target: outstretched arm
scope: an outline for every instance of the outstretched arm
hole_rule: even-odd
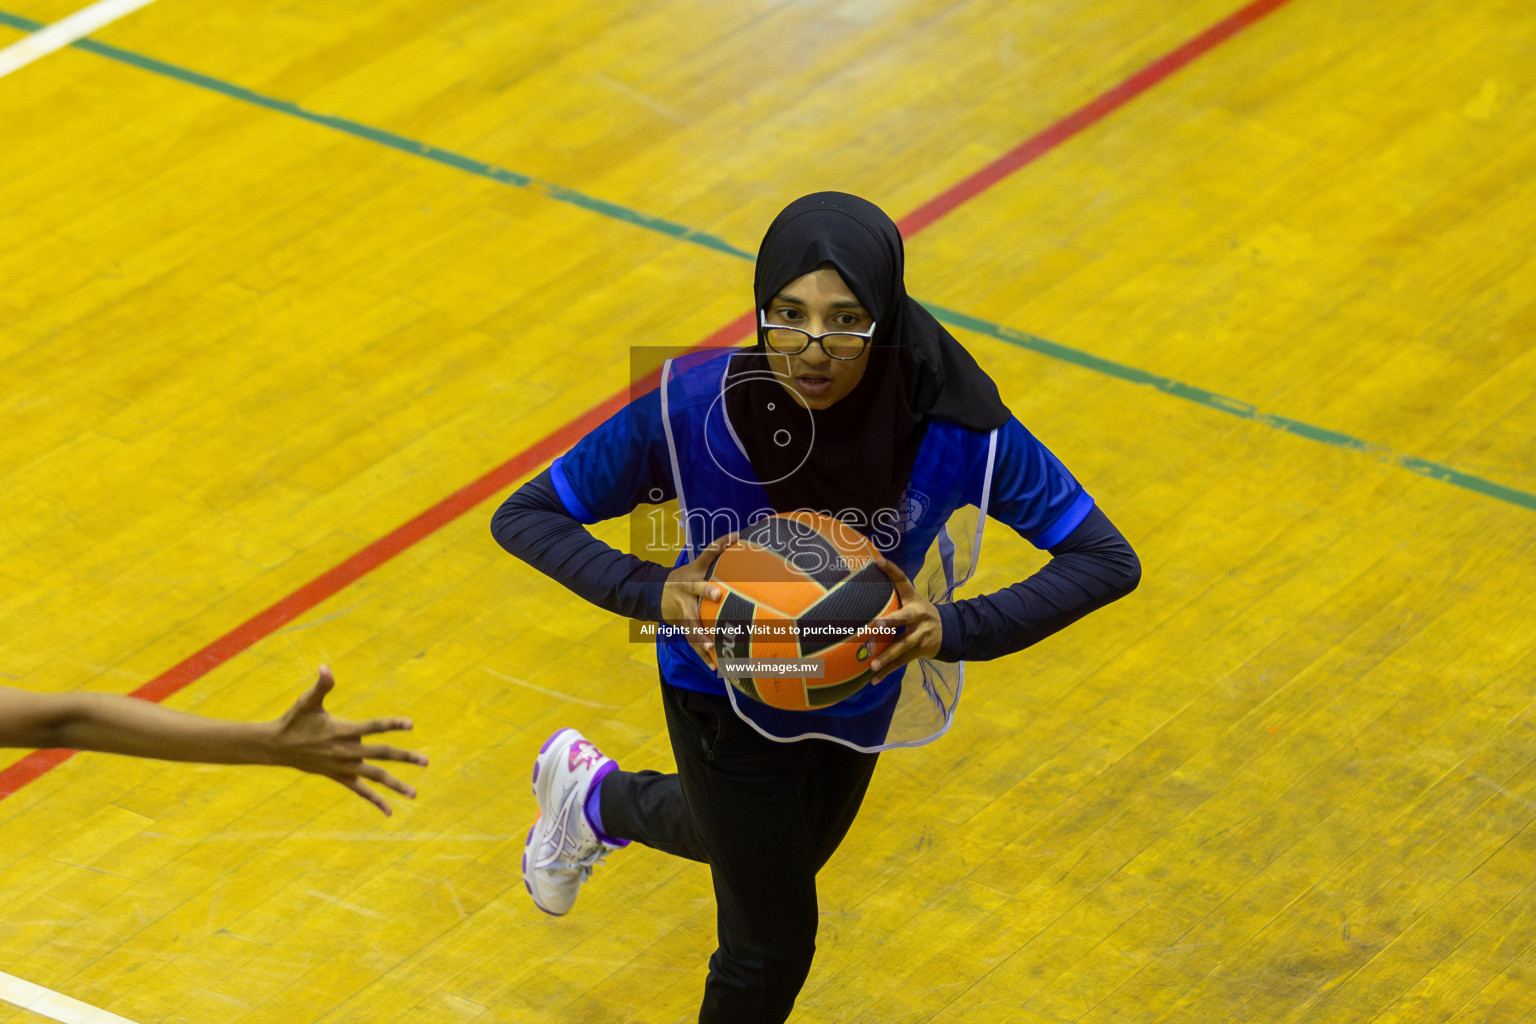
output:
[[[0,687],[0,747],[64,748],[99,751],[168,760],[228,764],[265,764],[287,766],[331,778],[389,814],[391,807],[364,779],[414,799],[416,790],[369,761],[397,761],[425,766],[425,756],[384,744],[366,744],[361,741],[371,734],[412,729],[409,719],[391,717],[355,723],[331,717],[322,704],[335,682],[329,669],[322,667],[317,682],[278,720],[265,723],[247,723],[213,719],[174,710],[131,697],[100,693],[41,694]]]

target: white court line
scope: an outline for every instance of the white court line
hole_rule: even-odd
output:
[[[100,0],[93,4],[37,31],[0,51],[0,78],[5,76],[59,49],[69,45],[110,23],[154,1],[152,0]]]
[[[510,676],[485,666],[485,670],[494,676],[506,681],[549,696],[599,709],[610,710],[617,710],[624,706],[598,702],[584,699],[536,685]]]
[[[135,1024],[127,1019],[0,971],[0,999],[47,1018],[67,1024]]]
[[[376,911],[343,900],[339,898],[315,889],[310,889],[307,894],[353,912],[379,920],[385,920],[385,915]]]

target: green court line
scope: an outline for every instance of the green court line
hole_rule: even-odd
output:
[[[277,112],[501,183],[530,191],[615,220],[750,261],[755,256],[718,237],[567,188],[351,120],[309,111],[290,101],[279,100],[200,73],[86,38],[72,43],[73,47]],[[1118,379],[1155,388],[1173,396],[1317,442],[1370,455],[1396,467],[1536,512],[1536,496],[1435,462],[1400,454],[1359,438],[1275,414],[1262,412],[1251,404],[948,309],[924,303],[941,322]],[[0,24],[30,32],[43,28],[45,24],[0,10]]]
[[[1249,403],[1120,363],[951,310],[924,303],[940,321],[1112,377],[1156,388],[1165,393],[1314,441],[1371,455],[1389,464],[1452,485],[1525,508],[1536,512],[1536,495],[1413,456],[1402,455],[1380,445],[1291,418],[1263,412]]]
[[[253,105],[297,118],[514,187],[523,188],[616,220],[746,259],[754,257],[720,238],[670,221],[655,217],[564,187],[344,118],[309,111],[292,102],[273,98],[198,72],[85,38],[71,43],[73,47],[228,96]],[[0,10],[0,23],[30,32],[44,28],[45,24]]]

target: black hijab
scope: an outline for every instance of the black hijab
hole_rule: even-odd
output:
[[[830,263],[877,324],[864,377],[849,394],[826,410],[811,412],[787,395],[768,370],[767,349],[760,330],[757,345],[733,359],[725,398],[732,426],[777,512],[808,509],[857,520],[852,525],[868,528],[898,507],[930,419],[942,419],[976,430],[992,430],[1010,417],[995,385],[965,349],[904,288],[904,246],[896,225],[874,204],[846,193],[822,192],[803,197],[788,205],[769,226],[758,253],[754,285],[757,308],[762,311],[787,284]],[[784,437],[807,437],[807,426],[815,428],[808,455],[800,445],[783,443]]]

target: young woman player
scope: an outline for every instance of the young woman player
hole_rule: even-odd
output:
[[[705,641],[691,629],[657,643],[663,702],[677,773],[623,772],[574,729],[561,729],[545,743],[535,762],[534,786],[541,813],[524,847],[524,881],[539,908],[565,914],[596,863],[630,841],[709,864],[718,906],[718,947],[710,960],[699,1021],[744,1024],[785,1021],[811,966],[817,925],[816,875],[851,826],[882,749],[928,741],[947,729],[960,689],[959,661],[991,659],[1021,650],[1135,588],[1141,567],[1128,543],[1056,458],[1012,417],[991,380],[952,336],[905,292],[903,244],[895,224],[870,202],[842,193],[817,193],[790,203],[767,229],[755,268],[758,344],[747,351],[701,353],[664,366],[661,386],[628,406],[511,496],[494,515],[493,533],[504,548],[598,605],[626,617],[696,627],[710,563],[731,534],[764,515],[805,509],[834,515],[875,541],[903,606],[881,622],[901,628],[899,639],[873,662],[877,680],[849,699],[817,712],[779,711],[737,696],[708,666]],[[953,603],[953,590],[969,576],[980,540],[980,512],[1015,529],[1053,557],[1033,576],[995,593]],[[674,568],[622,553],[593,538],[583,526],[676,498],[687,546]]]

